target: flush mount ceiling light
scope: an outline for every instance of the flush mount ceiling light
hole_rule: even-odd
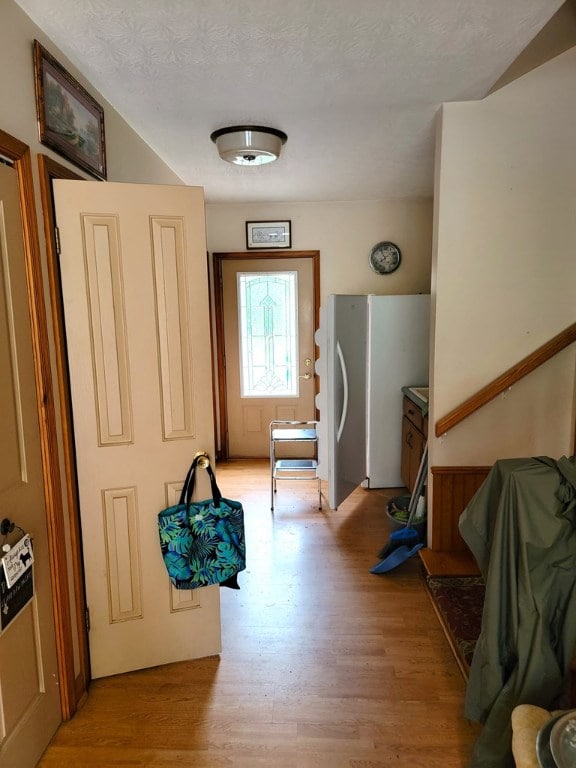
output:
[[[220,157],[224,160],[239,165],[260,165],[272,162],[278,158],[282,145],[287,141],[287,135],[280,130],[259,126],[233,126],[219,129],[213,132],[210,137],[217,147]]]

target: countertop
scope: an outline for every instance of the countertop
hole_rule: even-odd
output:
[[[406,396],[416,405],[422,410],[423,415],[428,414],[428,398],[421,396],[418,391],[421,390],[428,391],[428,387],[424,386],[418,386],[414,385],[412,386],[406,386],[401,388],[402,393]]]

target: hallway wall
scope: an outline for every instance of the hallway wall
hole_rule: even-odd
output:
[[[206,208],[208,248],[210,252],[242,251],[246,248],[245,221],[280,220],[291,219],[293,236],[292,248],[298,250],[320,250],[321,302],[329,293],[362,294],[370,293],[379,294],[430,293],[430,281],[432,226],[432,201],[428,199],[322,203],[250,204],[208,204]],[[373,272],[367,262],[371,246],[382,240],[390,240],[398,244],[403,254],[401,266],[393,274],[381,276]]]
[[[431,384],[432,388],[431,418],[435,421],[574,322],[576,301],[576,154],[574,150],[574,127],[576,123],[576,48],[572,49],[479,102],[445,104],[439,128],[435,214],[435,237],[432,276],[433,312]],[[573,446],[575,351],[573,345],[443,437],[431,439],[431,465],[489,465],[499,458],[545,454],[558,457],[571,451]]]

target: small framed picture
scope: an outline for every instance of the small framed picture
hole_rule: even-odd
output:
[[[246,243],[247,249],[291,248],[291,223],[288,219],[283,221],[276,221],[246,222]]]
[[[100,179],[106,179],[106,165],[104,119],[104,110],[80,84],[36,39],[34,45],[34,62],[36,102],[40,141],[79,167]]]

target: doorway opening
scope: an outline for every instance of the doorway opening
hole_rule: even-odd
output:
[[[318,385],[313,365],[316,354],[314,335],[319,323],[320,288],[319,283],[320,251],[283,251],[213,253],[215,295],[216,361],[216,378],[218,382],[217,455],[218,459],[241,458],[263,458],[269,455],[269,422],[274,419],[316,419],[315,397]],[[245,385],[248,379],[256,382],[252,388]]]

